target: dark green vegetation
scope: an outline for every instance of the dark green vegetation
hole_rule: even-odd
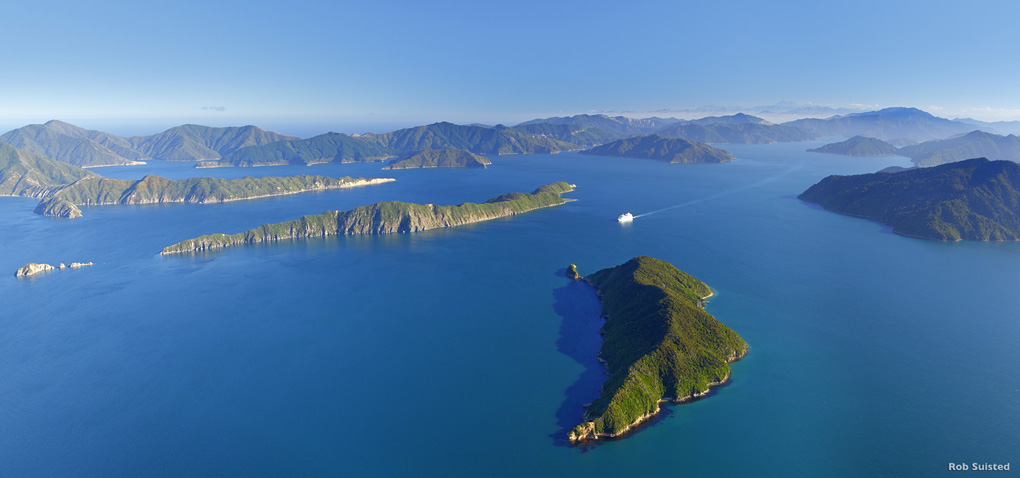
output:
[[[62,186],[84,178],[99,177],[95,173],[66,163],[53,160],[38,154],[18,149],[6,143],[0,143],[0,195],[11,196],[20,196],[40,198],[46,196],[56,189]]]
[[[88,130],[63,122],[53,120],[41,125],[30,125],[10,131],[0,137],[0,141],[28,151],[38,153],[59,161],[84,167],[137,164],[139,160],[150,159],[177,161],[192,161],[204,159],[215,159],[244,147],[266,144],[272,142],[296,138],[262,130],[254,126],[218,128],[196,125],[185,125],[172,128],[155,135],[124,138],[100,131]]]
[[[463,149],[477,154],[492,155],[552,153],[579,149],[576,145],[546,137],[536,137],[501,126],[491,128],[476,126],[457,125],[449,122],[442,122],[433,124],[404,129],[382,134],[364,134],[359,139],[382,146],[401,154],[411,153],[427,149]]]
[[[478,154],[496,155],[515,154],[552,153],[580,149],[577,145],[551,138],[529,135],[500,126],[490,127],[457,125],[445,122],[377,134],[371,133],[353,136],[336,133],[330,133],[303,140],[277,142],[262,146],[245,148],[226,156],[218,162],[201,166],[261,166],[265,165],[367,162],[383,160],[400,155],[407,155],[430,149],[459,149]]]
[[[17,148],[42,155],[55,160],[79,166],[99,166],[135,164],[144,157],[139,151],[135,150],[130,140],[99,131],[85,129],[55,120],[40,125],[36,124],[30,125],[10,131],[0,136],[0,142],[7,143]]]
[[[812,152],[835,154],[858,157],[879,156],[896,155],[898,150],[895,146],[878,139],[860,136],[855,136],[845,141],[829,144],[816,148],[806,150]]]
[[[584,278],[598,290],[606,322],[602,328],[604,340],[598,357],[606,364],[609,376],[602,388],[601,396],[588,407],[582,422],[570,432],[568,438],[573,442],[583,442],[620,435],[659,411],[659,402],[666,400],[677,402],[704,395],[711,386],[726,381],[730,373],[729,363],[744,356],[749,348],[741,337],[702,309],[703,299],[713,294],[705,284],[664,261],[648,257],[637,257],[619,266],[601,270]]]
[[[210,203],[232,201],[298,193],[307,191],[345,188],[389,182],[393,179],[372,179],[343,177],[338,179],[321,176],[302,175],[286,177],[246,177],[232,180],[206,177],[172,180],[158,176],[149,175],[136,181],[107,178],[94,176],[80,180],[52,192],[49,198],[62,200],[74,205],[139,204],[182,202],[195,203]],[[47,211],[48,207],[41,204],[36,211]]]
[[[172,128],[155,135],[129,138],[133,145],[144,157],[170,161],[192,161],[218,159],[242,148],[250,146],[257,146],[285,140],[294,140],[298,138],[264,130],[252,125],[237,127],[212,127],[188,124]]]
[[[919,167],[925,167],[954,162],[977,157],[984,157],[994,160],[1001,160],[1020,161],[1020,137],[1012,135],[1004,136],[978,131],[974,131],[965,135],[943,140],[936,140],[902,148],[899,154],[910,157]]]
[[[217,162],[200,163],[198,167],[229,166],[264,166],[294,164],[299,165],[309,165],[323,163],[345,163],[381,161],[394,156],[391,150],[378,145],[369,143],[357,137],[336,133],[328,133],[307,139],[281,141],[265,145],[243,148],[227,155]]]
[[[528,123],[515,126],[510,129],[535,138],[550,138],[584,147],[589,147],[619,138],[598,128],[569,124],[535,123]]]
[[[830,176],[811,187],[798,197],[802,200],[819,204],[827,210],[878,221],[893,227],[893,232],[907,236],[947,241],[972,240],[1020,240],[1020,165],[1007,161],[989,161],[984,157],[927,168],[916,168],[893,173],[878,173],[850,176]]]
[[[382,202],[345,211],[328,211],[321,214],[305,216],[300,219],[276,224],[267,224],[245,232],[230,235],[224,234],[205,235],[163,248],[162,255],[207,250],[243,244],[250,244],[300,238],[322,237],[336,235],[380,234],[417,232],[435,228],[454,227],[522,213],[536,209],[566,203],[560,195],[573,190],[573,186],[562,181],[543,186],[530,193],[509,193],[491,199],[482,204],[466,203],[455,206],[424,205],[400,202]]]
[[[43,216],[73,219],[82,217],[82,213],[78,207],[66,200],[58,198],[49,198],[41,201],[34,210],[35,213]]]
[[[700,124],[680,123],[659,130],[658,134],[666,136],[677,137],[704,143],[731,144],[767,144],[779,142],[793,142],[813,140],[815,137],[799,129],[781,125],[746,123],[725,124],[721,123],[709,124]]]
[[[836,136],[846,137],[863,136],[881,139],[887,141],[907,138],[917,141],[924,141],[943,138],[973,130],[975,126],[938,117],[917,109],[897,107],[824,119],[803,119],[785,123],[783,125],[796,127],[817,137]]]
[[[700,143],[678,138],[664,137],[656,134],[653,135],[623,139],[592,148],[582,152],[582,154],[647,159],[653,159],[671,163],[720,163],[732,161],[733,157],[729,152]]]
[[[399,169],[432,168],[442,167],[447,168],[484,168],[492,163],[486,158],[467,151],[454,149],[428,149],[393,160],[383,169]]]

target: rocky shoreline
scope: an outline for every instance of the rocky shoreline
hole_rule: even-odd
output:
[[[706,300],[715,294],[708,286],[665,262],[641,256],[615,268],[606,269],[580,279],[593,286],[602,305],[603,326],[600,331],[603,341],[597,360],[606,366],[607,379],[597,400],[586,405],[581,423],[568,432],[569,443],[580,445],[623,436],[659,413],[663,402],[684,403],[706,396],[712,388],[727,383],[732,373],[727,365],[747,355],[749,348],[739,336],[704,311]],[[695,355],[712,358],[705,363],[688,359]],[[702,347],[703,342],[717,345]]]
[[[49,264],[41,263],[27,263],[16,271],[15,277],[20,278],[28,277],[48,272],[56,269],[63,270],[66,268],[75,269],[94,265],[94,262],[72,262],[69,266],[64,263],[61,263],[56,267]]]

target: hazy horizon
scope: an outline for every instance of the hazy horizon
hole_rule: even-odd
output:
[[[940,3],[866,1],[843,5],[812,2],[699,4],[647,1],[621,6],[614,3],[524,1],[511,7],[453,1],[425,4],[406,2],[338,4],[308,1],[285,5],[270,2],[214,3],[183,0],[171,8],[117,1],[84,4],[57,0],[43,15],[29,3],[11,4],[5,12],[10,21],[0,36],[10,47],[6,60],[20,72],[1,78],[0,124],[16,127],[56,118],[91,128],[104,124],[334,124],[352,131],[439,121],[509,124],[535,118],[583,113],[699,111],[705,104],[731,110],[795,102],[800,105],[863,110],[892,106],[913,106],[945,118],[969,117],[984,121],[1020,120],[1020,97],[1014,92],[1020,64],[1004,58],[996,45],[1016,45],[1020,35],[1012,24],[1020,5],[1012,2]]]
[[[400,129],[446,121],[458,124],[506,125],[511,126],[534,119],[585,114],[594,115],[622,116],[632,118],[660,117],[664,118],[693,119],[742,113],[760,117],[771,122],[778,123],[804,118],[827,118],[832,116],[850,114],[900,106],[917,108],[936,116],[955,120],[965,118],[961,116],[944,115],[918,107],[905,105],[840,107],[784,102],[776,104],[752,107],[731,107],[705,106],[680,110],[634,111],[594,111],[542,113],[531,116],[467,118],[417,117],[413,118],[369,119],[312,117],[306,118],[293,117],[283,118],[246,118],[238,116],[207,117],[151,118],[140,119],[105,117],[38,117],[30,120],[0,119],[0,133],[23,127],[32,124],[41,124],[51,120],[63,121],[86,129],[102,131],[124,137],[152,135],[173,127],[185,124],[197,124],[214,127],[253,125],[275,132],[305,138],[331,132],[350,134],[383,133]],[[968,118],[989,122],[1014,120],[968,116]],[[818,114],[808,114],[813,110]]]

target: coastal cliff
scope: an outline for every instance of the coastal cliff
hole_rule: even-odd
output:
[[[73,262],[68,266],[61,262],[58,267],[43,263],[28,263],[16,271],[15,276],[19,278],[27,277],[42,273],[51,271],[55,269],[63,270],[66,268],[76,269],[88,266],[92,266],[94,262],[84,262],[86,263],[77,262]]]
[[[49,198],[41,201],[34,210],[35,213],[43,216],[54,217],[69,219],[73,219],[83,217],[80,209],[75,205],[61,198]]]
[[[598,359],[606,364],[609,376],[602,388],[601,394],[586,410],[582,422],[569,432],[568,439],[573,443],[582,443],[620,436],[659,412],[662,401],[682,402],[707,394],[710,387],[726,382],[730,375],[729,363],[747,354],[748,346],[739,335],[703,310],[704,299],[712,295],[711,288],[665,261],[641,256],[616,267],[604,269],[583,278],[595,287],[602,301],[606,322],[601,330],[604,340]]]
[[[530,193],[509,193],[491,199],[482,204],[466,203],[455,206],[442,206],[395,202],[381,202],[345,211],[328,211],[321,214],[305,216],[296,220],[274,224],[267,224],[245,232],[230,235],[224,234],[205,235],[163,248],[162,255],[209,250],[243,244],[278,241],[286,239],[320,237],[340,235],[407,233],[437,228],[452,227],[515,215],[537,209],[566,203],[560,195],[573,190],[573,186],[564,182],[559,182],[543,186]]]
[[[28,277],[37,274],[54,270],[55,269],[52,265],[39,263],[27,263],[16,271],[15,276],[19,278],[24,277]]]

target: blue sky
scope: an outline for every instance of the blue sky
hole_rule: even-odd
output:
[[[712,2],[600,1],[434,2],[201,1],[181,0],[170,2],[19,2],[5,6],[3,40],[5,72],[0,78],[0,125],[11,127],[58,118],[84,125],[134,124],[151,129],[186,122],[218,125],[252,123],[263,125],[308,124],[360,129],[438,121],[512,123],[536,117],[603,111],[648,111],[692,108],[704,105],[751,106],[787,101],[836,106],[915,106],[945,117],[970,116],[988,120],[1020,119],[1020,61],[1016,61],[1018,2]]]

